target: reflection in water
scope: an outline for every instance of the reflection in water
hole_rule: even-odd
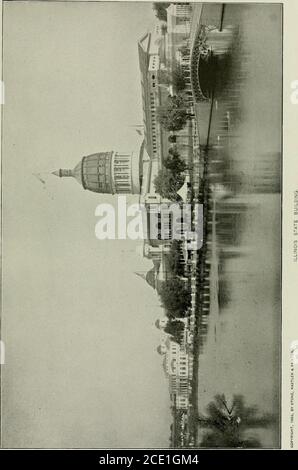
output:
[[[229,400],[234,394],[244,394],[247,401],[257,405],[263,413],[273,413],[280,408],[279,393],[280,315],[280,195],[282,82],[281,45],[281,10],[279,5],[233,5],[227,4],[223,20],[223,38],[220,48],[210,33],[209,40],[215,55],[209,59],[214,88],[210,102],[198,104],[197,116],[212,113],[211,126],[205,133],[201,122],[201,136],[202,152],[206,151],[207,173],[210,188],[207,248],[208,259],[201,277],[201,282],[207,282],[203,300],[208,302],[205,319],[201,319],[201,353],[199,358],[198,393],[199,410],[204,410],[213,395],[224,393]],[[279,430],[277,423],[265,429],[257,429],[255,438],[260,439],[262,446],[273,447],[279,445]],[[205,8],[202,21],[206,24],[212,23]]]

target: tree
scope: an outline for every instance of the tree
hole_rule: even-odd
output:
[[[167,21],[167,14],[166,10],[170,4],[170,2],[154,2],[153,5],[153,9],[155,12],[155,16],[161,21]]]
[[[165,167],[166,168],[172,171],[172,173],[176,175],[180,174],[184,172],[186,168],[186,163],[181,159],[180,155],[176,149],[171,149],[170,148],[168,157],[165,158],[163,163]]]
[[[167,25],[166,24],[162,24],[161,27],[161,32],[164,36],[167,32]]]
[[[178,48],[179,52],[181,53],[183,57],[185,56],[189,56],[190,52],[190,48],[186,45],[182,45],[182,46]]]
[[[157,111],[157,117],[159,121],[163,128],[167,131],[177,131],[183,129],[189,117],[188,113],[182,109],[167,108],[160,106]]]
[[[184,75],[183,71],[181,67],[176,67],[178,68],[174,69],[172,76],[172,82],[174,87],[177,92],[181,92],[182,91],[186,88],[186,84]]]
[[[168,151],[169,155],[172,156],[180,156],[180,155],[177,149],[176,145],[172,146],[171,146]]]
[[[166,333],[170,335],[175,342],[180,343],[181,341],[184,330],[184,324],[182,321],[178,320],[169,320],[164,330],[165,332]]]
[[[177,139],[177,136],[175,135],[171,135],[168,137],[168,141],[171,143],[176,143]]]
[[[201,447],[228,447],[232,448],[237,447],[247,448],[256,447],[260,447],[260,442],[253,437],[246,437],[244,432],[248,429],[255,428],[267,427],[274,422],[274,417],[269,414],[259,415],[256,407],[251,407],[245,406],[244,398],[240,395],[234,395],[231,407],[228,407],[226,399],[224,395],[216,395],[213,401],[208,404],[206,416],[199,416],[198,420],[201,426],[210,430],[205,434],[201,442]]]
[[[184,268],[182,263],[181,262],[181,257],[182,253],[181,248],[181,241],[179,240],[173,240],[170,250],[168,258],[169,259],[168,266],[172,273],[178,276],[183,276],[184,272]]]
[[[163,84],[169,86],[171,83],[171,76],[168,70],[166,69],[160,69],[158,72],[158,82],[159,84]]]
[[[181,95],[169,96],[167,101],[165,105],[159,106],[157,109],[157,118],[164,129],[168,131],[177,131],[182,129],[186,124],[187,120],[191,118],[191,115],[188,111],[187,105],[184,99]]]
[[[178,174],[174,174],[170,169],[166,168],[161,168],[158,173],[154,180],[155,191],[163,197],[171,200],[176,201],[180,199],[177,194],[177,192],[183,184],[184,180],[184,175]]]
[[[189,289],[185,285],[184,281],[178,278],[174,278],[168,280],[163,283],[160,289],[160,296],[164,307],[168,312],[169,317],[175,318],[176,317],[183,317],[186,311],[189,307],[191,303],[191,299]]]
[[[186,87],[186,83],[184,74],[183,70],[180,65],[179,67],[171,61],[167,61],[167,68],[165,69],[159,70],[158,75],[159,83],[165,84],[168,85],[173,85],[173,86],[175,90],[178,94],[183,91]]]

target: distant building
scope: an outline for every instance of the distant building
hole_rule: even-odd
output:
[[[159,46],[162,39],[160,28],[156,27],[155,31],[146,33],[138,42],[139,60],[139,64],[141,76],[141,86],[142,98],[144,133],[146,150],[150,158],[157,159],[161,152],[161,131],[160,126],[157,120],[156,110],[158,105],[160,104],[160,91],[158,87],[158,73],[161,66],[159,52]]]
[[[189,386],[192,375],[192,359],[183,346],[170,339],[171,338],[163,337],[161,344],[158,348],[158,353],[164,356],[163,363],[164,371],[169,380],[169,389],[171,398],[175,403],[177,409],[186,409],[189,405]]]
[[[156,320],[155,325],[158,329],[164,330],[167,325],[168,321],[168,319],[169,318],[166,317]]]
[[[190,31],[190,20],[192,8],[190,4],[182,3],[171,3],[167,9],[167,33],[170,35],[175,35],[175,38],[173,42],[180,42],[184,39],[189,37]]]

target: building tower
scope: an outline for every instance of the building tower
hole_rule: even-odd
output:
[[[52,173],[59,177],[73,177],[87,190],[99,193],[118,194],[139,194],[141,183],[141,151],[138,153],[119,153],[112,151],[107,151],[84,156],[80,162],[72,169],[60,169]]]

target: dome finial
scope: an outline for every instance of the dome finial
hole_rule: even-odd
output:
[[[60,170],[53,171],[52,174],[58,177],[72,177],[73,175],[73,170],[67,169],[58,169]]]

